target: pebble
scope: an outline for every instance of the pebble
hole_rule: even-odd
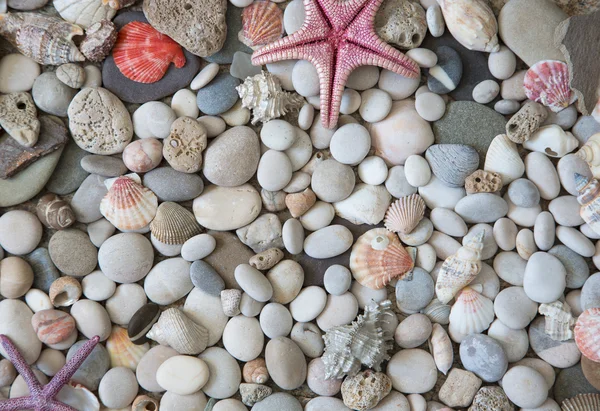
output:
[[[575,196],[568,195],[555,198],[548,205],[548,211],[553,214],[554,219],[558,225],[568,227],[574,227],[585,223],[579,213],[581,207]]]
[[[102,73],[99,68],[93,65],[89,64],[84,67],[85,76],[85,80],[81,88],[92,87],[102,87]]]
[[[414,313],[426,307],[433,298],[435,293],[433,280],[427,271],[421,268],[417,267],[413,269],[411,281],[407,281],[401,280],[396,283],[395,291],[397,306],[403,313]]]
[[[361,100],[359,112],[364,121],[371,122],[371,123],[383,120],[390,112],[392,105],[392,98],[387,92],[377,89],[368,89],[361,94]]]
[[[366,65],[364,66],[360,66],[353,70],[350,74],[346,83],[346,87],[360,91],[369,89],[374,87],[378,82],[380,75],[379,68],[375,66]]]
[[[299,60],[294,66],[292,73],[292,81],[294,88],[299,95],[306,97],[315,96],[319,94],[319,79],[317,70],[313,64],[306,60]]]
[[[349,269],[341,265],[335,264],[329,267],[325,272],[323,280],[324,286],[328,293],[334,295],[338,296],[344,294],[350,287],[352,280],[352,276]]]
[[[430,68],[436,65],[437,61],[437,55],[432,51],[428,49],[424,48],[414,48],[409,50],[405,53],[407,57],[411,58],[421,67],[426,68]]]
[[[71,314],[75,320],[79,331],[87,338],[91,338],[97,335],[100,336],[100,341],[106,340],[109,336],[111,332],[111,321],[105,308],[97,302],[83,299],[76,302],[71,308]]]
[[[316,231],[329,225],[335,216],[335,211],[333,206],[329,203],[321,201],[317,201],[309,210],[299,217],[299,220],[305,229],[311,231]]]
[[[292,170],[296,171],[300,169],[306,165],[310,159],[312,155],[312,145],[310,136],[305,132],[299,128],[296,128],[296,140],[292,146],[284,152],[289,158],[292,164]]]
[[[212,81],[219,71],[219,65],[215,63],[209,63],[195,76],[190,85],[190,88],[195,91],[200,89],[207,85],[211,81]]]
[[[485,382],[495,382],[500,380],[506,372],[508,365],[508,361],[505,353],[502,347],[497,341],[492,338],[482,334],[473,334],[466,337],[460,344],[460,359],[465,369],[474,373]]]
[[[301,289],[304,281],[304,270],[300,264],[292,260],[282,260],[267,272],[266,277],[272,287],[273,291],[271,301],[283,304],[288,304],[297,296]]]
[[[494,321],[489,328],[487,335],[499,342],[506,354],[509,363],[513,363],[524,358],[527,353],[529,346],[529,342],[527,332],[525,329],[516,330],[506,326],[506,325],[499,320],[494,320]]]
[[[342,379],[325,379],[326,367],[321,358],[316,358],[308,363],[307,372],[307,386],[315,393],[322,396],[332,396],[336,395],[341,391]]]
[[[256,173],[257,179],[262,188],[271,191],[277,191],[283,189],[290,181],[292,177],[292,165],[286,154],[282,152],[274,150],[269,150],[263,154],[258,164],[258,168]]]
[[[473,148],[469,146],[456,144],[438,144],[430,146],[425,153],[425,157],[429,164],[434,175],[445,184],[451,187],[455,188],[464,186],[465,180],[472,173],[477,170],[479,162],[479,157],[477,151]]]
[[[504,198],[508,205],[507,217],[520,226],[527,227],[533,227],[535,223],[537,216],[542,212],[540,204],[533,207],[518,207],[512,203],[505,193]]]
[[[446,103],[440,95],[428,92],[425,92],[418,95],[415,102],[415,108],[417,112],[424,120],[432,122],[436,121],[442,118],[446,110]]]
[[[567,247],[559,244],[551,248],[548,253],[559,259],[565,268],[567,273],[566,276],[566,287],[572,289],[577,289],[583,286],[589,276],[589,269],[584,258]]]
[[[284,27],[286,32],[289,35],[299,30],[302,26],[304,22],[305,16],[305,12],[303,2],[300,0],[294,0],[285,8],[284,17]]]
[[[310,286],[303,289],[298,295],[290,304],[290,311],[294,320],[301,322],[308,322],[314,320],[323,310],[327,301],[327,295],[321,287],[315,286]]]
[[[247,411],[247,407],[240,401],[235,399],[229,399],[221,400],[216,403],[215,404],[212,410],[215,411]]]
[[[581,295],[580,299],[581,303],[581,309],[584,310],[595,307],[597,307],[600,300],[600,273],[595,273],[588,278],[585,283],[581,291]]]
[[[66,229],[56,232],[51,238],[48,246],[48,250],[51,258],[56,267],[64,274],[79,277],[84,276],[92,272],[96,266],[98,259],[98,253],[96,248],[92,243],[86,233],[76,229]]]
[[[307,367],[303,352],[300,349],[293,341],[285,337],[278,337],[269,341],[266,346],[265,353],[265,358],[268,371],[274,383],[281,388],[285,390],[291,390],[300,387],[306,379],[307,373]]]
[[[251,55],[244,52],[238,51],[233,54],[233,60],[230,67],[230,74],[234,77],[243,80],[247,78],[261,73],[262,66],[254,66],[251,61]]]
[[[31,93],[35,103],[38,108],[50,114],[66,118],[69,105],[77,93],[77,90],[68,86],[59,80],[54,72],[45,72],[35,79]]]
[[[104,376],[100,382],[98,390],[99,398],[104,405],[109,408],[122,408],[131,404],[136,396],[138,389],[138,384],[135,375],[129,368],[123,367],[117,367],[109,370]]]
[[[201,116],[196,119],[206,129],[208,138],[213,138],[221,134],[225,131],[226,127],[226,123],[221,117],[215,116]]]
[[[501,84],[501,98],[505,100],[522,101],[526,99],[526,95],[523,87],[524,79],[526,73],[525,69],[517,72],[508,79],[504,80]]]
[[[282,231],[282,237],[284,245],[287,251],[291,254],[296,255],[301,253],[303,249],[303,245],[305,236],[304,233],[304,229],[301,223],[293,218],[286,221],[283,226]]]
[[[550,303],[555,301],[563,294],[566,284],[566,271],[559,259],[550,254],[543,252],[537,252],[532,255],[527,264],[523,281],[524,290],[528,297],[537,302],[542,303]]]
[[[310,358],[315,358],[322,355],[324,348],[324,342],[322,338],[321,331],[318,326],[313,323],[306,323],[298,322],[293,326],[290,337],[300,348],[305,355]]]
[[[350,166],[341,163],[333,159],[328,159],[319,164],[316,168],[313,174],[311,184],[311,188],[320,200],[331,202],[341,201],[349,196],[354,188],[355,180],[354,172]]]
[[[487,104],[493,101],[498,95],[500,91],[500,87],[496,81],[492,80],[485,80],[478,84],[473,90],[473,99],[478,103],[483,104]]]
[[[579,394],[589,393],[594,394],[600,394],[600,392],[592,386],[586,378],[582,368],[581,363],[563,370],[561,370],[556,379],[556,382],[553,388],[553,396],[557,402],[562,403],[565,399],[574,397]]]
[[[591,116],[580,116],[572,128],[571,131],[575,137],[579,140],[581,146],[586,143],[590,136],[600,132],[600,123]]]
[[[392,382],[393,388],[405,394],[425,393],[434,388],[437,380],[437,370],[432,356],[426,351],[419,349],[406,349],[398,352],[392,356],[388,363],[386,373]]]
[[[431,334],[432,330],[432,324],[429,318],[423,314],[411,314],[397,326],[394,335],[395,342],[402,348],[406,349],[411,348],[417,348],[427,341]]]
[[[124,326],[128,325],[134,314],[147,303],[147,296],[144,292],[144,288],[138,284],[120,284],[116,289],[112,296],[107,299],[105,305],[106,310],[112,322]]]
[[[242,29],[242,15],[243,9],[236,7],[228,7],[227,9],[225,22],[228,29],[224,45],[221,50],[205,58],[205,60],[212,63],[225,64],[231,64],[233,60],[233,56],[236,51],[241,51],[249,53],[253,53],[251,49],[242,43],[239,39],[238,34]],[[225,7],[225,3],[223,3],[223,7]]]
[[[87,155],[80,159],[81,168],[88,173],[106,177],[117,177],[127,173],[127,167],[121,159],[115,157],[100,155]],[[137,140],[137,141],[128,145],[128,147],[132,144],[146,140]],[[162,147],[160,158],[162,159]],[[80,150],[87,154],[84,150]]]
[[[241,371],[239,366],[235,359],[224,349],[217,347],[210,347],[200,354],[199,358],[207,364],[209,369],[209,379],[202,389],[206,395],[217,399],[228,398],[237,392],[241,379]]]
[[[494,310],[497,317],[504,325],[516,330],[524,329],[536,317],[538,305],[527,296],[523,288],[514,286],[503,289],[496,297],[494,301]]]
[[[225,284],[223,280],[211,265],[201,260],[195,260],[190,268],[190,275],[192,284],[196,287],[211,295],[220,296],[221,291],[225,290]]]
[[[404,168],[404,172],[405,178],[409,185],[416,187],[420,187],[424,186],[428,184],[431,178],[431,170],[428,162],[422,156],[416,155],[410,155],[406,160]]]
[[[222,231],[238,229],[249,224],[257,217],[261,209],[261,201],[260,194],[250,184],[246,184],[236,187],[224,187],[213,185],[209,186],[203,191],[201,195],[194,200],[193,207],[194,214],[199,224],[209,229]]]
[[[102,199],[107,193],[107,189],[104,183],[105,178],[95,174],[90,174],[83,182],[77,190],[71,200],[71,207],[75,214],[77,221],[84,223],[92,223],[102,218],[102,215],[99,210],[100,203]]]
[[[581,307],[581,289],[577,290],[573,290],[566,295],[565,300],[571,307],[573,315],[574,316],[580,316],[583,311]]]
[[[520,103],[515,100],[503,99],[505,100],[500,100],[496,102],[494,106],[494,110],[503,115],[510,115],[516,113],[520,108]]]
[[[558,174],[555,167],[547,156],[539,152],[533,152],[528,154],[524,161],[527,178],[536,185],[540,193],[541,198],[548,200],[551,200],[557,197],[560,191],[560,183]],[[515,203],[515,205],[522,206],[520,205]]]
[[[418,191],[416,188],[409,184],[405,172],[406,169],[405,166],[393,166],[388,171],[388,176],[385,182],[385,186],[388,191],[393,197],[400,198],[414,194]]]
[[[379,157],[375,156],[370,156],[361,161],[358,167],[358,176],[364,183],[372,185],[378,185],[384,183],[388,176],[388,169],[386,164],[384,160]]]
[[[72,378],[73,382],[84,385],[87,388],[91,390],[97,390],[101,380],[110,367],[110,359],[109,354],[105,347],[101,344],[98,344],[92,351],[75,373]],[[87,340],[80,340],[71,346],[68,351],[66,357],[67,361],[71,360],[75,355],[77,351]]]
[[[268,303],[262,308],[260,315],[260,328],[264,334],[266,336],[271,339],[288,336],[291,331],[293,323],[292,317],[289,310],[284,306],[278,303]],[[248,338],[244,341],[253,340]]]
[[[42,351],[36,363],[37,368],[48,376],[53,376],[65,365],[66,361],[65,355],[60,351],[48,348]]]
[[[574,196],[578,196],[579,194],[576,188],[574,177],[575,173],[580,174],[589,179],[592,179],[592,174],[587,163],[574,154],[568,154],[560,159],[556,167],[561,186],[569,193]]]
[[[243,107],[241,100],[238,100],[231,109],[230,109],[219,116],[225,121],[226,125],[233,127],[238,126],[246,125],[250,121],[251,115],[250,109]]]
[[[341,114],[347,114],[345,115],[351,114],[357,111],[361,104],[361,94],[355,90],[351,89],[345,89],[342,95],[341,104],[339,109]]]
[[[383,69],[381,72],[378,83],[379,89],[387,92],[394,101],[403,100],[413,95],[419,86],[420,82],[419,78],[415,79],[402,76],[390,70]],[[426,60],[430,62],[434,59],[429,55],[422,58]],[[436,61],[437,63],[437,56]]]
[[[51,346],[62,342],[69,338],[75,329],[75,321],[69,314],[58,310],[51,309],[49,310],[43,310],[33,315],[31,322],[33,327],[39,339],[45,344]]]
[[[141,138],[153,138],[164,139],[169,136],[172,123],[177,119],[177,115],[173,109],[164,103],[155,101],[151,101],[141,105],[132,115],[132,119],[135,135]]]
[[[552,387],[554,385],[556,376],[554,370],[552,366],[546,362],[538,358],[525,358],[513,364],[529,367],[539,372],[544,378],[546,382],[548,387]]]
[[[169,167],[159,167],[143,175],[143,185],[155,193],[160,201],[169,201],[178,202],[191,200],[199,196],[202,192],[204,188],[204,184],[201,177],[196,174],[185,173],[177,171]]]
[[[179,395],[169,391],[164,394],[160,400],[160,409],[164,411],[192,410],[197,409],[204,409],[207,405],[208,402],[204,393],[200,391],[190,395]]]
[[[534,237],[537,247],[541,250],[546,251],[550,249],[553,245],[555,240],[555,222],[553,217],[551,213],[547,211],[543,211],[536,218],[534,228]]]
[[[252,411],[270,411],[275,410],[298,411],[302,411],[302,407],[300,403],[296,398],[289,394],[282,392],[274,393],[263,400],[257,403],[252,407]]]
[[[227,352],[237,359],[245,362],[253,360],[259,356],[264,346],[264,335],[258,320],[253,317],[248,317],[241,315],[237,315],[229,320],[223,332],[223,345]]]
[[[158,383],[156,379],[156,373],[159,367],[168,359],[178,355],[177,351],[169,347],[161,345],[157,345],[145,353],[139,362],[136,371],[137,380],[142,388],[148,391],[156,393],[159,392],[163,392],[164,390]]]
[[[344,405],[343,401],[337,398],[331,397],[316,397],[311,400],[306,404],[305,411],[318,411],[322,410],[341,411],[346,411],[351,410]]]
[[[124,233],[112,236],[102,244],[98,253],[98,263],[103,273],[110,279],[118,283],[131,283],[139,281],[146,276],[152,267],[154,254],[150,241],[142,235],[134,233]]]
[[[43,230],[41,223],[35,215],[27,211],[21,210],[14,210],[4,213],[0,218],[0,246],[9,253],[16,255],[24,255],[32,252],[37,246],[42,238]]]
[[[296,135],[294,127],[288,122],[283,120],[275,119],[264,124],[260,132],[260,138],[263,144],[264,144],[271,149],[280,151],[284,151],[290,148],[295,141]]]
[[[452,255],[456,253],[461,246],[461,244],[453,238],[447,235],[435,230],[429,239],[428,242],[435,250],[437,256],[441,259],[445,259]]]
[[[501,45],[499,51],[491,53],[488,58],[488,67],[492,75],[496,78],[502,80],[508,79],[514,74],[516,67],[516,56],[508,47]]]
[[[298,125],[300,129],[305,130],[309,129],[313,123],[315,115],[315,110],[313,106],[309,104],[304,104],[300,110],[298,117]]]
[[[513,250],[516,246],[517,227],[513,221],[507,218],[501,218],[495,222],[493,229],[494,238],[497,244],[501,249],[505,251],[509,251]]]
[[[247,264],[239,264],[235,270],[235,278],[239,285],[249,296],[258,301],[263,302],[267,301],[273,296],[273,288],[267,278],[259,271]]]
[[[21,353],[27,363],[34,363],[40,355],[42,343],[38,338],[31,324],[33,313],[24,302],[14,299],[6,299],[0,302],[0,333],[9,337]],[[0,354],[7,356],[5,349],[0,346]]]
[[[69,140],[65,146],[59,162],[46,185],[47,190],[58,195],[65,195],[76,191],[83,181],[88,177],[88,173],[80,164],[81,160],[86,157],[89,153],[81,149],[73,140]]]
[[[41,69],[39,65],[33,60],[19,53],[5,55],[0,61],[0,92],[5,93],[22,92],[31,90],[35,80],[40,75]]]
[[[322,259],[334,257],[344,253],[346,251],[352,246],[353,240],[353,236],[349,229],[341,225],[333,225],[318,230],[307,236],[304,242],[304,250],[307,255],[313,258]]]
[[[576,122],[579,115],[576,108],[574,104],[572,104],[559,112],[555,114],[552,110],[547,110],[548,114],[547,118],[540,126],[545,126],[553,124],[559,125],[563,130],[570,130]]]
[[[500,252],[494,259],[494,269],[497,273],[499,277],[510,284],[519,286],[523,286],[523,280],[526,267],[527,261],[522,258],[515,252],[509,252]]]
[[[535,408],[540,406],[546,401],[548,394],[548,387],[542,374],[532,368],[524,366],[514,366],[505,375],[502,380],[502,386],[508,398],[519,407],[526,408]]]
[[[558,226],[556,229],[556,237],[565,245],[583,257],[592,257],[595,253],[595,248],[593,242],[589,240],[586,236],[576,229],[571,227]]]
[[[441,46],[436,49],[436,54],[438,58],[437,64],[429,70],[428,77],[428,86],[431,91],[437,94],[445,94],[456,89],[462,77],[463,66],[460,55],[452,48],[447,46]]]
[[[35,313],[43,310],[52,309],[53,307],[49,297],[45,292],[38,289],[32,288],[25,294],[25,301],[29,308]]]
[[[227,73],[220,73],[210,83],[197,92],[197,105],[200,111],[207,115],[218,115],[223,113],[232,108],[239,98],[236,88],[240,83],[240,81]]]
[[[405,235],[401,235],[400,238],[404,243],[410,246],[418,246],[423,244],[428,241],[431,237],[433,233],[433,226],[431,222],[428,218],[423,218],[414,230],[410,233]]]
[[[510,183],[508,189],[507,194],[513,204],[519,207],[533,207],[539,204],[540,200],[540,192],[534,183],[529,180],[524,178],[520,178]]]
[[[492,223],[507,214],[508,210],[508,204],[499,196],[489,193],[476,193],[463,198],[459,200],[455,207],[455,211],[468,223]]]
[[[427,9],[426,18],[429,31],[433,37],[439,37],[443,35],[445,28],[445,22],[442,13],[441,9],[438,4],[428,8]]]
[[[184,244],[181,250],[181,256],[186,260],[191,262],[202,259],[211,254],[214,250],[216,246],[216,240],[209,234],[199,234],[187,240]]]
[[[358,312],[358,303],[356,298],[351,292],[347,292],[339,296],[329,295],[328,294],[326,306],[316,320],[317,324],[321,330],[326,331],[336,326],[350,323],[356,316]]]
[[[82,280],[82,290],[85,297],[91,300],[98,301],[104,301],[111,297],[115,293],[116,287],[116,283],[107,277],[99,270],[97,270],[84,277]]]
[[[196,118],[199,114],[199,110],[195,102],[196,100],[196,94],[188,89],[181,89],[174,94],[171,101],[171,107],[175,113],[177,117],[182,117],[184,116]]]

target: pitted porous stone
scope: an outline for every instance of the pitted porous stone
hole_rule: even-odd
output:
[[[502,182],[501,177],[498,173],[481,170],[477,170],[465,179],[465,187],[467,194],[484,193],[489,193],[498,192],[502,187]]]
[[[472,404],[467,411],[488,411],[492,410],[497,411],[513,411],[514,409],[507,397],[502,388],[497,386],[484,386],[476,394]]]
[[[546,119],[548,115],[546,108],[540,104],[529,100],[506,124],[506,133],[509,139],[514,142],[520,144],[528,140],[531,135],[535,132]]]
[[[133,136],[133,127],[130,115],[121,100],[109,91],[100,87],[96,88],[86,88],[80,91],[74,98],[68,107],[69,127],[73,138],[79,147],[93,154],[110,155],[122,152]]]
[[[0,96],[0,126],[15,140],[23,146],[28,147],[32,147],[37,143],[40,130],[40,123],[37,117],[37,111],[33,100],[30,94],[25,92],[18,92]]]
[[[404,49],[410,49],[418,47],[424,39],[427,31],[426,13],[424,9],[416,2],[405,0],[385,0],[376,15],[375,24],[377,34],[385,41],[396,45]]]
[[[58,79],[69,87],[77,89],[81,88],[85,81],[85,70],[80,66],[76,64],[72,63],[68,63],[62,65],[58,67],[56,71],[56,75]]]
[[[196,120],[190,117],[180,117],[172,123],[170,133],[164,143],[163,150],[163,155],[172,168],[178,171],[186,173],[196,173],[201,169],[202,161],[202,153],[207,145],[207,132],[203,125]]]
[[[219,51],[223,46],[227,32],[225,17],[227,6],[227,0],[180,1],[176,0],[144,0],[143,9],[145,16],[154,28],[170,37],[189,51],[201,57],[209,56]]]

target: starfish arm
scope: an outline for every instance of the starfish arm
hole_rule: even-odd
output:
[[[0,400],[0,411],[11,411],[31,409],[35,408],[35,404],[30,396],[25,397],[20,397],[9,399],[4,400]]]
[[[371,0],[347,0],[343,1],[337,0],[316,0],[323,14],[327,19],[333,29],[338,30],[344,29],[364,7],[365,3]]]
[[[17,348],[6,335],[0,335],[0,343],[4,349],[15,368],[25,381],[31,394],[39,393],[41,391],[42,387],[40,383],[27,363]]]
[[[66,364],[52,379],[43,389],[45,395],[49,398],[54,398],[65,384],[68,383],[71,378],[99,342],[99,336],[95,336],[82,345],[82,346],[70,360]]]
[[[49,400],[49,406],[47,409],[50,411],[78,411],[78,410],[68,405],[56,400]]]

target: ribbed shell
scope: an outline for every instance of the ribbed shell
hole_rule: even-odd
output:
[[[383,228],[375,228],[367,232],[358,238],[352,249],[350,257],[350,269],[355,279],[362,285],[374,289],[380,289],[384,287],[393,279],[402,279],[407,273],[411,272],[414,266],[413,260],[404,248],[395,234],[390,232]]]
[[[184,67],[186,59],[181,46],[169,37],[159,32],[147,23],[135,21],[127,24],[120,30],[112,52],[116,66],[123,75],[133,81],[146,84],[157,82],[165,75],[171,62],[178,68]]]
[[[440,324],[435,323],[433,326],[433,330],[429,342],[429,349],[434,358],[435,363],[439,371],[440,370],[445,376],[452,366],[453,362],[453,351],[452,342],[446,331],[444,329]]]
[[[443,325],[449,324],[449,317],[451,309],[449,305],[441,303],[437,298],[434,298],[421,312],[427,316],[433,323],[437,323]]]
[[[116,10],[112,8],[108,5],[104,4],[102,0],[54,0],[53,5],[63,19],[67,21],[78,25],[84,28],[86,28],[102,20],[110,20],[116,15]]]
[[[481,269],[481,251],[483,248],[483,239],[485,232],[483,231],[475,236],[465,245],[459,248],[457,252],[445,260],[439,272],[436,284],[436,297],[443,303],[448,303],[460,290],[471,282],[477,275]]]
[[[283,19],[283,12],[276,4],[270,1],[256,1],[245,8],[242,14],[242,21],[243,27],[238,37],[241,42],[252,48],[270,43],[282,37],[284,32]]]
[[[108,192],[102,200],[100,206],[100,211],[104,217],[112,223],[117,228],[122,231],[135,231],[140,230],[147,226],[155,216],[158,208],[158,201],[156,195],[149,189],[141,185],[139,177],[135,174],[128,175],[105,181],[108,188]]]
[[[206,349],[208,342],[208,330],[204,327],[196,323],[188,317],[178,308],[170,308],[163,312],[158,321],[150,330],[146,336],[160,344],[169,346],[181,354],[196,355],[200,353]]]
[[[530,67],[525,76],[524,81],[524,88],[526,96],[531,100],[535,101],[549,108],[554,112],[559,112],[574,102],[576,97],[570,86],[570,80],[568,67],[566,63],[555,60],[545,60],[537,63]]]
[[[586,177],[580,174],[576,173],[575,176],[576,187],[579,193],[577,200],[581,206],[580,211],[580,215],[583,219],[596,233],[600,234],[600,182],[594,178],[590,180]]]
[[[490,144],[486,156],[484,166],[484,170],[498,173],[501,176],[503,185],[507,185],[514,180],[522,176],[525,170],[524,162],[519,155],[516,144],[511,141],[506,135],[502,134],[495,137]]]
[[[449,320],[451,333],[454,332],[464,335],[477,334],[487,329],[494,319],[494,306],[491,300],[469,287],[465,287],[459,294],[451,310]]]
[[[596,411],[600,410],[600,394],[595,394],[589,393],[587,394],[580,394],[574,397],[564,400],[562,404],[562,411]]]
[[[454,38],[465,47],[470,50],[490,52],[495,52],[499,50],[498,37],[498,24],[492,9],[488,6],[484,0],[437,0],[440,6],[447,26]]]
[[[413,231],[418,224],[423,219],[425,208],[425,201],[417,194],[413,194],[409,196],[400,198],[391,204],[386,213],[384,220],[385,227],[390,231],[402,234],[407,234]]]
[[[184,244],[190,238],[201,233],[201,228],[192,213],[178,204],[173,202],[162,202],[158,208],[156,215],[150,224],[150,228],[153,236],[161,242],[167,244],[175,245]]]
[[[600,132],[591,136],[576,154],[579,157],[583,160],[587,162],[590,167],[596,166],[600,166]]]
[[[549,304],[541,304],[539,308],[539,313],[545,316],[545,333],[550,336],[553,340],[560,341],[570,340],[574,337],[573,328],[575,321],[571,313],[571,309],[569,305],[560,301],[557,301]]]
[[[111,334],[106,342],[106,346],[111,362],[111,368],[118,367],[127,367],[134,371],[145,353],[149,351],[149,344],[136,345],[130,340],[126,329],[118,326],[113,326]]]
[[[600,308],[591,308],[584,311],[577,320],[574,331],[576,344],[583,355],[589,359],[596,362],[600,362]]]

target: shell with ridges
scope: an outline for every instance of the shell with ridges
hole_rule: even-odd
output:
[[[559,112],[574,102],[576,97],[570,86],[570,82],[568,65],[563,62],[555,60],[546,60],[538,62],[529,68],[525,75],[523,86],[527,97],[528,98],[549,108],[554,112]]]
[[[180,354],[197,355],[206,349],[208,342],[208,330],[204,327],[196,323],[181,311],[177,308],[170,308],[163,312],[157,322],[150,330],[146,336],[162,345],[167,345],[179,352]]]
[[[384,287],[393,279],[401,279],[411,272],[414,266],[413,260],[404,248],[395,234],[383,228],[375,228],[367,232],[358,238],[352,249],[350,257],[350,269],[355,279],[362,285],[374,289],[380,289]]]
[[[591,167],[600,165],[600,133],[596,133],[589,138],[576,154],[580,158],[586,162]]]
[[[147,188],[141,185],[140,177],[136,174],[128,174],[128,175],[106,180],[104,184],[108,187],[108,192],[102,200],[100,206],[100,213],[117,228],[122,231],[136,231],[143,230],[152,221],[156,214],[158,207],[158,200],[155,194]]]
[[[240,41],[253,49],[272,42],[282,37],[284,32],[283,19],[283,13],[279,7],[270,1],[256,1],[243,9],[242,16],[242,21],[243,27],[238,36]]]
[[[436,298],[435,298],[420,312],[424,314],[434,323],[445,325],[449,324],[449,318],[451,307],[448,305],[441,302]]]
[[[456,301],[453,305],[450,314],[450,318],[449,329],[451,334],[465,336],[472,334],[477,334],[487,329],[493,321],[495,316],[493,302],[489,299],[470,287],[465,287],[458,295]]]
[[[102,0],[54,0],[53,5],[63,19],[67,21],[78,25],[84,28],[86,28],[102,20],[112,20],[116,13],[116,10],[107,5],[103,4]]]
[[[598,234],[600,234],[600,183],[597,179],[593,178],[590,180],[581,174],[575,173],[575,181],[577,190],[579,193],[577,200],[581,206],[580,211],[580,215],[585,222]]]
[[[453,352],[452,343],[447,333],[440,324],[434,323],[432,333],[429,340],[429,348],[430,352],[434,358],[435,363],[439,371],[446,375],[452,366],[454,357]]]
[[[242,106],[252,110],[253,115],[252,124],[256,124],[259,122],[266,122],[284,115],[291,110],[298,110],[304,103],[304,99],[300,95],[283,91],[278,79],[268,72],[262,71],[261,73],[251,77],[247,77],[242,84],[235,88],[242,100]]]
[[[173,202],[162,202],[157,210],[156,215],[150,224],[150,228],[152,235],[162,243],[174,245],[184,244],[190,238],[201,233],[201,228],[192,213],[178,204]]]
[[[495,16],[492,10],[484,0],[438,0],[438,4],[440,5],[446,25],[454,38],[465,47],[470,50],[489,52],[497,52],[500,48],[498,41],[498,24]]]
[[[509,139],[506,135],[502,134],[495,137],[490,144],[487,151],[483,170],[498,173],[501,177],[503,185],[507,185],[516,179],[521,177],[525,171],[525,166],[523,161],[520,157],[516,144]]]
[[[574,397],[564,400],[562,404],[562,411],[596,411],[600,410],[600,394],[592,393],[588,393],[586,394],[579,394]]]
[[[352,324],[339,326],[329,329],[323,337],[325,344],[325,349],[322,359],[325,366],[325,379],[338,379],[347,375],[353,376],[360,372],[361,363],[380,372],[382,362],[390,358],[388,352],[393,346],[393,336],[383,330],[382,325],[386,320],[386,316],[394,316],[391,301],[386,300],[380,303],[373,303],[365,307],[364,314],[358,316]]]
[[[600,335],[600,308],[591,308],[584,311],[578,318],[574,329],[575,339],[577,346],[583,355],[589,359],[596,362],[600,362],[600,339],[596,336]]]
[[[574,335],[572,329],[575,323],[570,306],[565,302],[557,301],[550,304],[541,304],[539,307],[539,313],[545,316],[545,333],[550,336],[553,340],[559,341],[563,341],[572,339]]]
[[[136,345],[130,340],[126,329],[118,326],[113,326],[112,331],[106,342],[106,348],[109,354],[112,368],[117,367],[127,367],[134,371],[145,353],[149,351],[149,344]]]
[[[386,213],[384,220],[385,227],[390,231],[402,234],[407,234],[413,231],[414,229],[423,218],[425,209],[425,201],[417,194],[413,194],[409,196],[400,198],[391,204]]]
[[[5,38],[23,54],[41,64],[59,65],[64,63],[85,61],[85,57],[78,49],[72,40],[73,36],[84,35],[81,27],[66,22],[59,18],[36,13],[6,13],[0,15],[0,34]]]
[[[442,265],[438,275],[435,289],[437,298],[443,303],[448,303],[454,296],[459,291],[473,280],[477,275],[481,269],[481,252],[483,248],[483,240],[485,233],[484,229],[463,246],[453,255],[447,258]]]
[[[68,203],[52,193],[49,193],[41,197],[37,205],[37,215],[40,221],[47,227],[57,230],[65,229],[74,223],[76,219],[73,211]]]

